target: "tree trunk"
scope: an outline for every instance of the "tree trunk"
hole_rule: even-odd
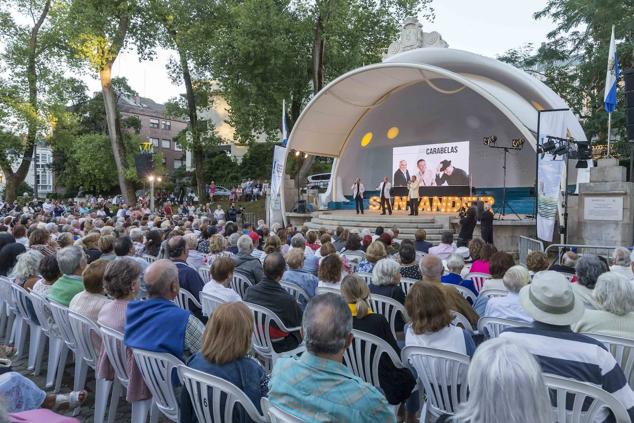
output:
[[[18,195],[17,190],[19,183],[16,183],[17,179],[15,175],[7,175],[5,171],[6,183],[4,191],[4,198],[7,203],[13,203],[16,199]]]
[[[125,177],[126,170],[125,161],[125,153],[119,118],[117,111],[116,98],[111,82],[112,76],[112,60],[107,63],[99,72],[103,96],[106,115],[106,122],[117,172],[120,190],[127,204],[132,205],[136,204],[136,200],[133,188],[131,193]]]

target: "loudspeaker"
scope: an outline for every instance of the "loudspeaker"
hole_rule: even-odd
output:
[[[143,179],[147,177],[153,170],[153,166],[152,155],[149,153],[139,153],[135,155],[135,165],[137,172],[138,178]]]
[[[625,84],[626,108],[625,113],[626,123],[627,137],[629,141],[634,143],[634,69],[632,68],[623,71],[623,77]]]

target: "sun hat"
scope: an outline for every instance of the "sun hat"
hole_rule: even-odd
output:
[[[520,300],[521,304],[528,314],[536,321],[559,326],[566,326],[577,322],[583,316],[585,309],[583,303],[576,295],[573,291],[570,283],[564,276],[557,272],[551,271],[544,271],[536,273],[530,284],[522,288],[520,292]]]

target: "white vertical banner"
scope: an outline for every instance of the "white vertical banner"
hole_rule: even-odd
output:
[[[282,218],[281,213],[281,199],[280,190],[281,192],[283,181],[283,176],[284,163],[286,156],[286,148],[281,146],[274,146],[274,154],[272,166],[271,183],[271,187],[268,205],[269,205],[269,223],[281,222]]]

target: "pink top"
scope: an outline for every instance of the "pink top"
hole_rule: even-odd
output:
[[[489,263],[488,261],[479,260],[475,260],[472,265],[470,271],[470,273],[479,273],[490,274]]]
[[[127,368],[129,380],[129,384],[127,390],[126,401],[131,402],[148,399],[153,397],[145,384],[133,356],[132,351],[128,349],[127,354]],[[105,305],[104,305],[99,313],[98,320],[99,324],[124,333],[126,315],[126,311],[129,300],[115,300]],[[97,372],[98,376],[110,380],[114,380],[114,370],[111,365],[104,349],[102,347],[97,365]]]

